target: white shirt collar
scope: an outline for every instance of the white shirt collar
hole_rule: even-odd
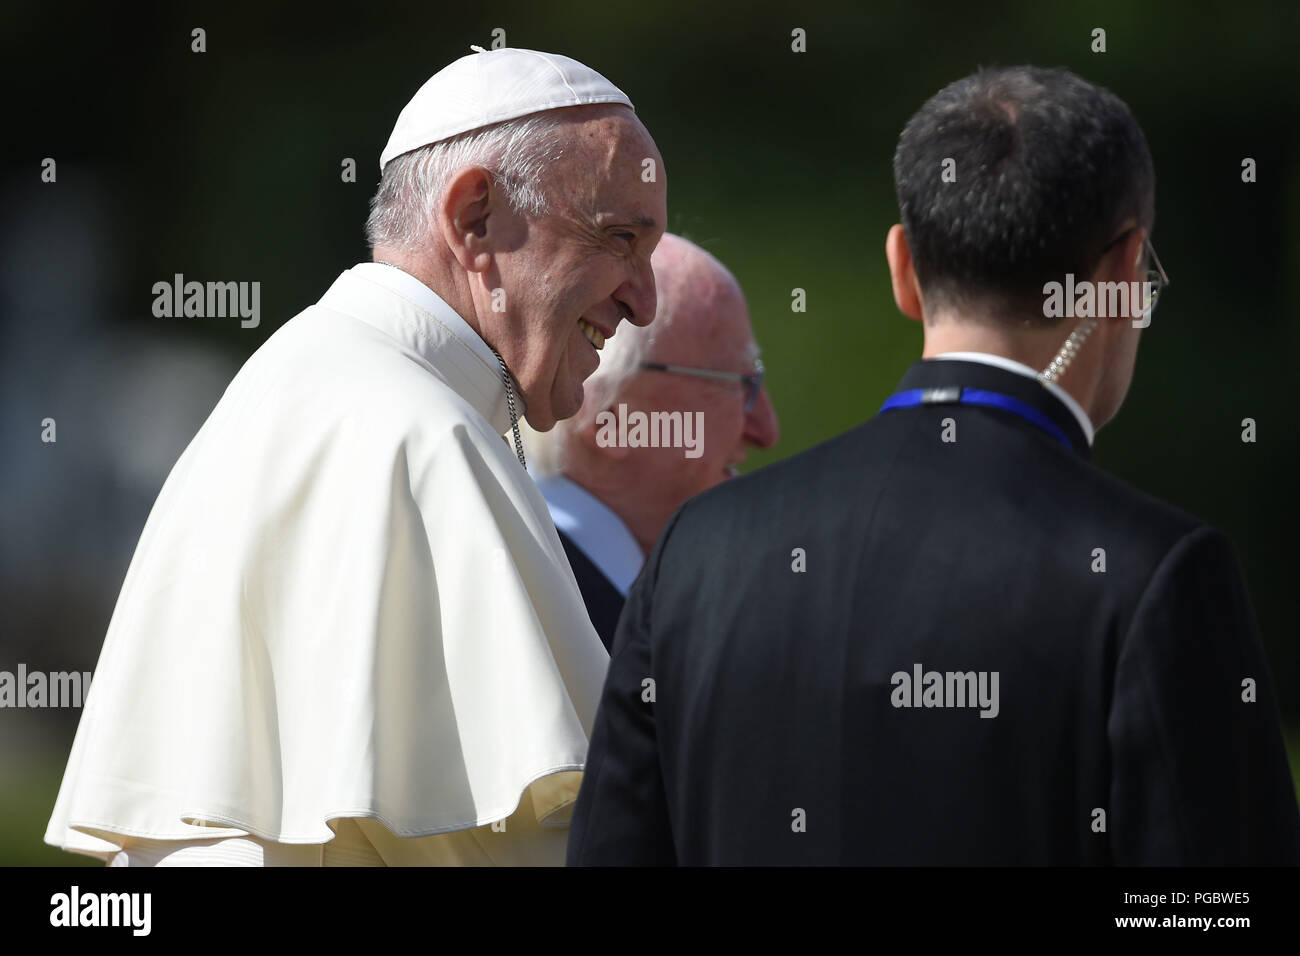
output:
[[[486,362],[491,369],[500,369],[496,357],[481,336],[447,303],[421,281],[398,267],[376,262],[365,262],[352,268],[368,280],[382,285],[433,315]]]
[[[936,359],[955,360],[975,362],[1001,368],[1037,380],[1038,373],[1027,365],[996,354],[968,351],[956,351],[930,357]],[[1057,383],[1042,383],[1049,391],[1065,405],[1077,420],[1090,447],[1093,443],[1095,430],[1087,414],[1075,398]]]
[[[606,505],[588,491],[564,476],[556,475],[537,479],[536,483],[547,504],[556,528],[567,534],[625,598],[644,563],[644,556],[633,535],[620,518]]]

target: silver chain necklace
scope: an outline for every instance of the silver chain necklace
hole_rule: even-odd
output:
[[[527,469],[527,465],[521,439],[512,378],[502,357],[496,349],[489,345],[488,347],[496,358],[500,368],[502,380],[506,393],[507,405],[516,453],[521,466]],[[383,260],[374,260],[378,263],[403,271],[399,265]]]
[[[521,465],[527,470],[527,465],[523,449],[516,408],[512,378],[503,359],[497,350],[489,345],[499,364],[503,382],[505,388],[509,415],[516,453]]]

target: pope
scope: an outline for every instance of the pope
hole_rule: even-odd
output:
[[[117,603],[45,840],[117,865],[560,864],[607,656],[590,622],[543,500],[524,469],[517,418],[544,432],[579,409],[602,346],[624,320],[642,327],[654,318],[656,295],[650,258],[666,224],[666,183],[661,156],[626,95],[602,76],[567,57],[516,48],[466,55],[432,77],[402,111],[380,161],[382,177],[366,227],[375,259],[344,271],[318,302],[287,322],[246,363],[169,475],[145,527]]]

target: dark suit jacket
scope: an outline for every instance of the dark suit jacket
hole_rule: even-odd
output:
[[[571,566],[591,621],[607,651],[611,648],[613,638],[619,617],[626,600],[619,591],[568,535],[556,529]]]
[[[934,360],[913,365],[901,388],[974,387],[1012,395],[1047,415],[1074,443],[1071,451],[1020,416],[983,406],[931,405],[889,411],[806,453],[696,497],[674,515],[633,588],[618,629],[572,826],[570,864],[1224,864],[1300,862],[1300,817],[1279,729],[1273,689],[1236,558],[1222,533],[1096,469],[1070,411],[1033,379],[977,363]],[[970,706],[982,671],[989,702],[997,672],[997,708]],[[917,667],[941,677],[905,687]],[[953,419],[956,442],[942,441],[945,419]]]

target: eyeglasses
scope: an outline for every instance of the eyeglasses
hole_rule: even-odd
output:
[[[1168,276],[1161,263],[1148,234],[1144,239],[1144,248],[1149,260],[1149,266],[1145,288],[1150,290],[1150,297],[1144,305],[1142,314],[1148,321],[1154,311],[1160,293],[1171,284]],[[1133,231],[1140,227],[1135,226],[1126,230],[1110,242],[1102,251],[1102,256],[1116,245],[1122,241]]]
[[[642,362],[639,367],[644,370],[652,370],[685,375],[717,381],[737,382],[743,384],[746,389],[744,409],[747,414],[752,411],[763,385],[765,371],[761,361],[755,361],[755,371],[751,373],[740,373],[693,367],[650,362]]]
[[[1149,256],[1149,263],[1155,267],[1148,270],[1147,286],[1151,291],[1150,296],[1143,314],[1148,320],[1154,312],[1160,293],[1170,284],[1170,280],[1161,263],[1148,236],[1144,241],[1144,246]]]

